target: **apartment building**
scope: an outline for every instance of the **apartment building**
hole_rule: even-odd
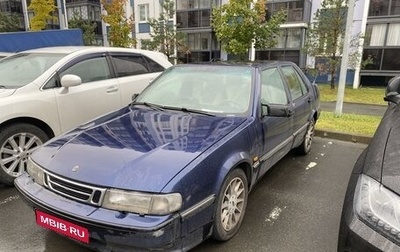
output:
[[[211,15],[212,7],[227,3],[229,0],[176,0],[176,20],[177,30],[186,34],[187,40],[191,53],[189,54],[178,54],[178,57],[181,62],[194,62],[224,59],[229,59],[229,55],[221,51],[221,47],[211,27]],[[305,66],[306,56],[301,49],[304,44],[306,27],[311,15],[311,0],[269,0],[267,3],[267,19],[279,10],[286,10],[288,14],[287,22],[281,26],[281,36],[272,39],[276,40],[277,44],[274,48],[266,48],[262,50],[256,50],[255,60],[288,60],[296,63],[303,67]]]
[[[400,74],[400,0],[370,0],[365,33],[365,38],[363,52],[363,59],[365,60],[369,57],[373,59],[372,64],[370,64],[360,71],[361,81],[360,81],[362,85],[386,85],[389,79]]]

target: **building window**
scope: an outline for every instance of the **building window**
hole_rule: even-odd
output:
[[[210,10],[200,10],[196,11],[193,11],[177,12],[177,27],[180,28],[189,28],[206,27],[210,27],[210,21],[211,19],[210,14]]]
[[[369,16],[387,16],[388,14],[389,5],[389,1],[387,0],[372,0],[370,1]]]
[[[368,25],[366,30],[365,43],[366,46],[383,46],[384,44],[386,34],[387,24],[375,24],[373,25]]]
[[[188,33],[187,37],[188,39],[188,45],[191,51],[192,50],[209,50],[210,48],[211,34],[209,33]]]
[[[400,23],[394,23],[389,25],[387,42],[387,46],[400,46]]]
[[[275,47],[273,48],[285,48],[285,37],[286,39],[285,32],[287,30],[283,29],[279,31],[279,35],[275,37],[274,36],[275,43]]]
[[[22,13],[22,6],[21,2],[15,1],[10,1],[10,6],[11,12],[13,12]]]
[[[304,21],[303,15],[304,9],[304,1],[287,1],[289,2],[273,3],[268,3],[267,6],[267,11],[266,15],[268,21],[271,16],[282,10],[287,12],[287,21],[290,22],[295,22]]]
[[[141,33],[150,33],[150,27],[149,23],[139,23],[138,26],[138,32]]]
[[[201,25],[199,26],[204,27],[209,27],[210,25],[210,21],[211,19],[210,14],[210,10],[202,10],[201,13]]]
[[[275,47],[273,48],[300,48],[301,42],[302,37],[300,28],[296,29],[282,29],[280,32],[279,36],[275,37],[274,39],[276,43]]]
[[[286,48],[300,48],[301,36],[301,30],[299,29],[288,29],[287,32],[287,39]]]
[[[367,60],[368,58],[372,59],[372,63],[365,66],[364,69],[367,70],[380,70],[381,59],[382,55],[382,49],[364,49],[363,52],[363,61]]]
[[[140,22],[144,22],[148,21],[149,17],[149,4],[140,4],[142,5],[138,5],[139,13],[139,20]]]
[[[383,53],[382,68],[382,70],[394,70],[398,71],[400,68],[400,57],[398,57],[399,53],[400,53],[400,49],[385,49]]]
[[[211,7],[211,1],[209,0],[179,0],[181,1],[177,1],[177,10],[198,9],[212,8]]]
[[[273,50],[269,51],[265,50],[256,51],[256,52],[256,60],[281,60],[294,62],[295,64],[300,65],[299,59],[300,57],[300,51],[298,50],[288,51],[290,50]]]
[[[399,15],[400,13],[400,0],[392,0],[391,7],[391,12],[390,10],[391,15]]]
[[[0,11],[3,12],[10,12],[10,8],[9,3],[8,1],[4,2],[0,2]]]

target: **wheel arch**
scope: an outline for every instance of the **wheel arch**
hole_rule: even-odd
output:
[[[225,180],[229,173],[233,171],[235,169],[242,169],[245,174],[248,181],[248,185],[249,189],[251,188],[252,176],[253,176],[252,169],[251,160],[248,154],[247,154],[243,152],[239,152],[231,156],[223,163],[221,170],[221,177],[220,175],[219,180],[216,184],[217,188],[214,189],[218,193],[220,190]]]
[[[0,129],[11,125],[20,124],[22,123],[29,124],[33,125],[39,128],[44,131],[49,138],[53,138],[55,135],[54,131],[51,128],[48,124],[41,120],[35,118],[29,117],[19,117],[17,118],[13,118],[3,122],[0,125]]]

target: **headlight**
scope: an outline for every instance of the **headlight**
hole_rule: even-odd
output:
[[[386,188],[375,180],[365,175],[361,175],[357,185],[355,196],[355,209],[358,216],[381,233],[390,238],[400,241],[400,197]]]
[[[44,185],[44,173],[42,169],[29,158],[27,162],[27,173],[31,176],[34,181],[40,185]]]
[[[182,197],[179,193],[165,194],[152,194],[135,192],[131,192],[120,190],[115,189],[111,189],[106,191],[102,206],[105,208],[111,209],[119,211],[123,211],[136,213],[144,215],[146,214],[153,215],[164,215],[172,213],[177,211],[181,208],[182,204]]]

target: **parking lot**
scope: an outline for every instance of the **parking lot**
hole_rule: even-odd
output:
[[[225,243],[219,243],[209,240],[197,247],[192,251],[288,251],[335,251],[336,247],[341,209],[348,178],[355,161],[366,145],[321,138],[315,138],[314,146],[308,156],[296,156],[292,152],[271,169],[250,194],[247,211],[241,230],[233,239]],[[84,252],[89,250],[79,246],[72,241],[39,227],[35,223],[33,211],[24,204],[14,188],[0,187],[0,251],[41,252],[62,252],[67,251]]]

